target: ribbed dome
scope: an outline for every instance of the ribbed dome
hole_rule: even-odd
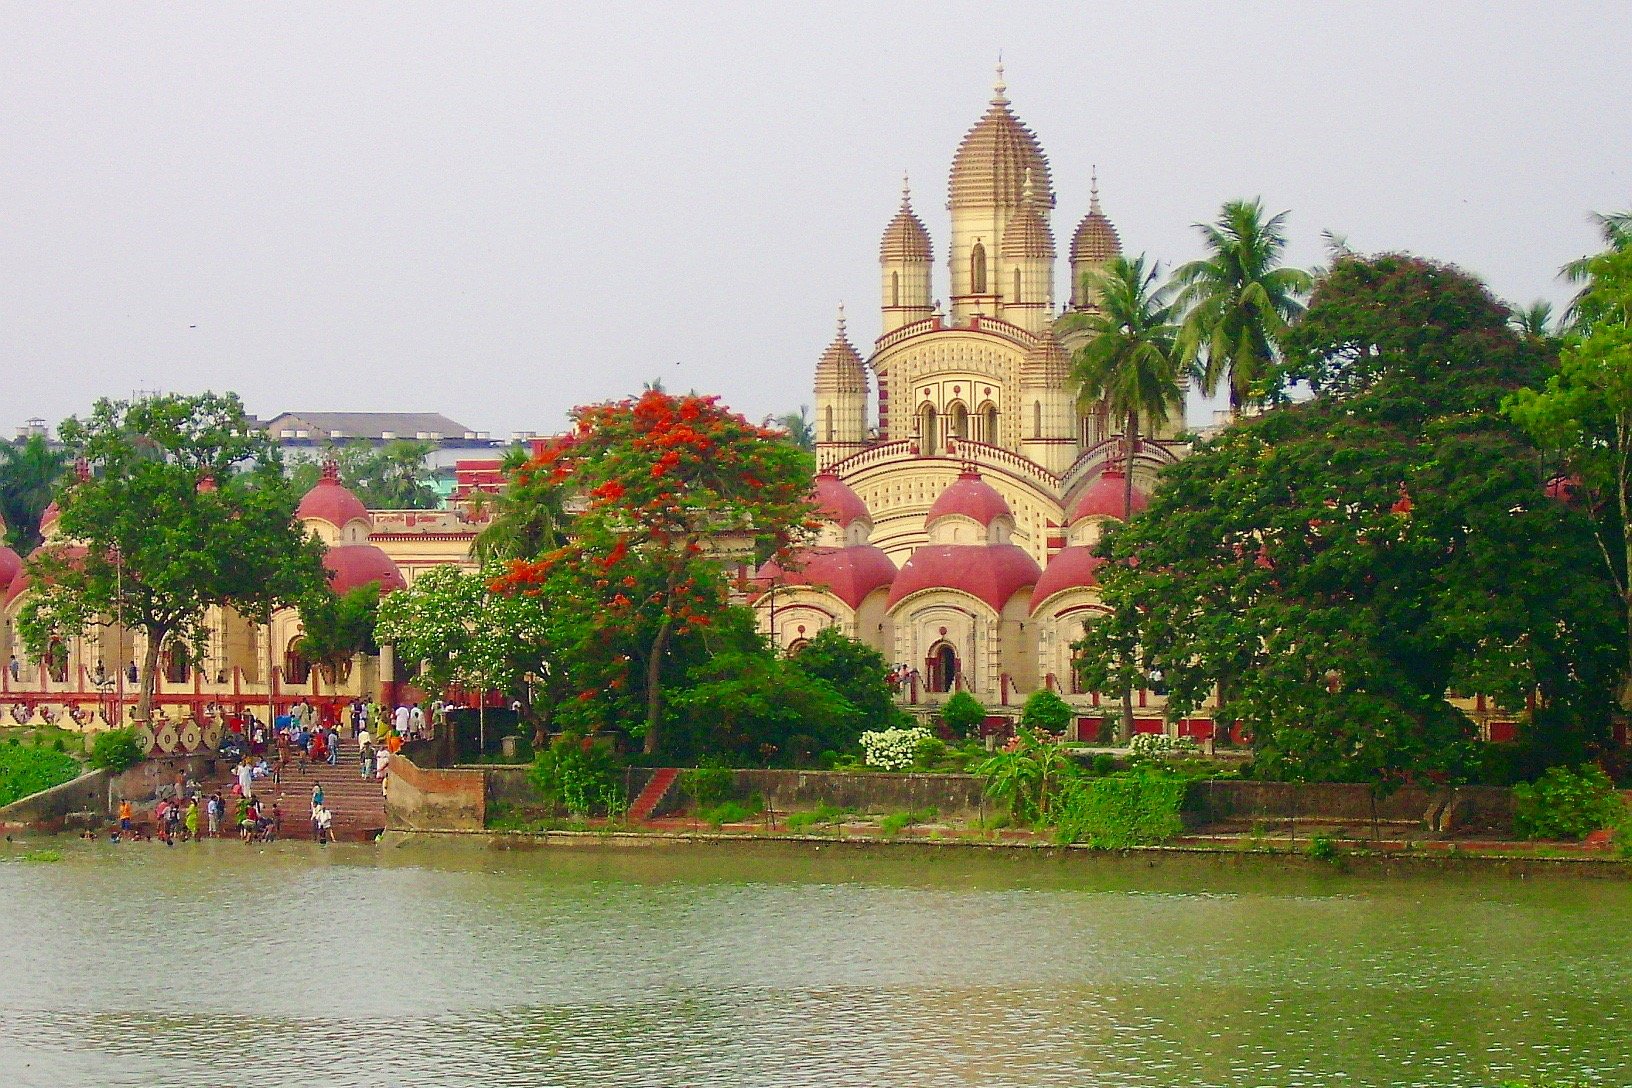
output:
[[[1077,227],[1070,248],[1070,259],[1073,265],[1083,262],[1103,263],[1120,256],[1122,251],[1118,231],[1100,208],[1096,182],[1091,192],[1090,210]]]
[[[1106,562],[1093,554],[1091,548],[1080,546],[1064,548],[1051,558],[1034,588],[1032,598],[1032,612],[1036,611],[1048,598],[1070,589],[1097,585],[1097,570]]]
[[[826,393],[867,393],[867,381],[863,360],[848,339],[842,304],[839,311],[837,332],[834,339],[818,359],[815,375],[815,390]]]
[[[60,509],[56,501],[52,500],[46,507],[42,513],[40,521],[40,531],[42,535],[50,528],[56,525],[60,518]]]
[[[926,527],[942,517],[955,514],[969,517],[984,527],[1000,516],[1012,517],[1012,512],[1000,493],[982,478],[978,472],[966,471],[935,500],[926,517]]]
[[[1123,518],[1126,508],[1125,476],[1120,468],[1107,468],[1081,495],[1072,511],[1070,521],[1074,522],[1084,517],[1097,516]],[[1132,509],[1135,514],[1143,511],[1150,504],[1147,496],[1135,486],[1132,498]]]
[[[1048,162],[1035,135],[1011,113],[1000,67],[995,93],[986,112],[965,136],[956,153],[950,176],[949,205],[952,209],[991,206],[1017,207],[1021,203],[1026,172],[1031,171],[1039,207],[1052,208],[1055,202]]]
[[[980,599],[999,612],[1019,590],[1037,583],[1041,573],[1035,561],[1023,548],[1013,544],[932,544],[917,548],[894,580],[889,600],[890,608],[917,591],[935,589],[958,590]]]
[[[1037,205],[1032,178],[1028,170],[1023,189],[1022,205],[1010,219],[1004,231],[1001,256],[1008,259],[1052,259],[1056,256],[1052,234]]]
[[[298,520],[325,520],[339,529],[354,520],[370,520],[367,509],[354,493],[339,483],[337,466],[332,461],[324,464],[323,473],[318,482],[302,499],[296,511]]]
[[[1062,385],[1069,379],[1071,361],[1069,355],[1051,330],[1045,330],[1037,343],[1028,349],[1022,363],[1020,372],[1022,385],[1055,387]]]
[[[890,585],[897,576],[897,568],[882,549],[870,544],[828,549],[816,548],[801,550],[790,563],[791,569],[785,569],[773,560],[765,562],[757,573],[761,583],[787,585],[808,585],[828,590],[853,609],[858,608],[868,595],[881,587]]]
[[[819,514],[825,519],[843,528],[860,519],[870,520],[870,514],[863,500],[846,484],[831,472],[823,471],[815,477],[812,500]]]
[[[328,578],[331,591],[340,594],[372,582],[378,583],[382,594],[406,588],[406,582],[398,567],[382,549],[370,544],[353,544],[329,548],[323,558],[323,563],[329,574]]]
[[[933,263],[931,239],[925,226],[912,208],[909,195],[904,184],[901,206],[885,230],[880,247],[880,263],[899,262]]]

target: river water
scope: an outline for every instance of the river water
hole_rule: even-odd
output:
[[[1632,884],[1476,877],[1297,875],[1215,862],[1147,864],[1082,856],[1059,860],[1001,852],[804,850],[778,846],[494,851],[467,844],[394,846],[93,845],[66,840],[59,863],[20,862],[20,846],[0,846],[0,1087],[445,1086],[1046,1086],[1487,1086],[1507,1075],[1569,1073],[1613,1085],[1632,1084]]]

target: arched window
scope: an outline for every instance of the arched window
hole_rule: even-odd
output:
[[[987,290],[987,276],[986,257],[983,244],[977,240],[972,250],[970,260],[970,289],[972,294],[985,294]]]
[[[1021,271],[1017,267],[1013,270],[1012,277],[1012,296],[1010,301],[1014,303],[1020,303],[1022,294],[1021,285]]]
[[[968,412],[962,404],[955,404],[950,411],[950,425],[948,429],[948,436],[966,440],[969,436]]]
[[[1042,437],[1042,413],[1040,401],[1034,401],[1033,422],[1033,437],[1039,439]]]
[[[191,655],[186,644],[178,641],[168,642],[161,654],[160,668],[165,682],[171,684],[182,684],[188,681],[190,674]]]
[[[299,636],[289,642],[285,652],[283,673],[285,682],[291,684],[305,684],[309,681],[311,668],[310,662],[298,652]]]
[[[900,307],[900,295],[899,272],[891,271],[891,307]]]
[[[941,641],[931,648],[926,661],[927,691],[944,694],[954,689],[959,674],[958,662],[956,652],[950,643]]]
[[[999,418],[998,411],[995,405],[989,403],[984,410],[984,441],[994,445],[998,444],[998,434]]]
[[[826,441],[830,442],[834,441],[835,436],[834,417],[834,408],[830,405],[825,408],[825,423]]]
[[[938,423],[937,414],[932,404],[925,404],[920,415],[920,451],[926,455],[936,453],[938,449]]]

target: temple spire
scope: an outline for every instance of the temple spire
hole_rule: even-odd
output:
[[[993,104],[1003,105],[1009,103],[1006,94],[1006,85],[1004,77],[1004,68],[1000,51],[996,68],[996,75],[994,83],[994,96],[992,100]]]
[[[1101,212],[1097,183],[1097,164],[1091,168],[1090,214]]]

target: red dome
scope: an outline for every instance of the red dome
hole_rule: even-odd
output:
[[[1068,589],[1097,585],[1097,571],[1106,561],[1094,555],[1091,548],[1082,546],[1066,547],[1050,559],[1033,592],[1032,602],[1033,612],[1048,598]]]
[[[9,606],[17,598],[32,584],[33,578],[25,564],[14,576],[5,592],[4,603]],[[79,544],[63,547],[57,546],[52,550],[66,562],[73,563],[84,558],[88,553],[87,549]]]
[[[323,563],[329,574],[330,589],[338,594],[372,582],[378,583],[382,594],[406,588],[406,582],[396,564],[379,548],[370,544],[351,544],[331,548],[324,554]]]
[[[854,491],[831,472],[821,472],[815,478],[812,500],[821,516],[843,528],[860,519],[870,519],[870,514],[865,504]]]
[[[336,467],[331,462],[325,465],[323,474],[318,483],[303,497],[295,513],[299,520],[324,520],[338,528],[354,520],[369,520],[368,511],[355,494],[340,484]]]
[[[43,534],[45,530],[56,523],[60,517],[60,508],[54,499],[47,506],[42,513],[40,523],[40,530]]]
[[[989,526],[994,519],[1000,516],[1012,517],[1012,512],[1000,493],[983,479],[978,472],[966,471],[933,502],[926,519],[926,526],[943,516],[956,514],[971,518],[983,526]]]
[[[891,607],[912,594],[924,590],[941,588],[961,591],[982,600],[999,612],[1018,590],[1037,583],[1042,572],[1028,552],[1013,544],[994,545],[978,544],[932,545],[917,548],[894,581],[889,601]]]
[[[799,551],[793,561],[795,569],[785,569],[774,561],[769,561],[760,568],[758,576],[762,583],[819,587],[831,592],[855,610],[870,593],[893,582],[898,570],[885,552],[870,544],[844,548],[816,548]]]
[[[1125,477],[1119,468],[1108,468],[1082,493],[1071,514],[1069,521],[1074,522],[1082,518],[1092,516],[1103,516],[1121,519],[1126,511]],[[1132,505],[1133,512],[1137,514],[1148,507],[1149,497],[1136,487],[1133,492]]]
[[[8,589],[11,584],[18,576],[22,569],[22,561],[18,553],[5,544],[0,544],[0,590]]]

